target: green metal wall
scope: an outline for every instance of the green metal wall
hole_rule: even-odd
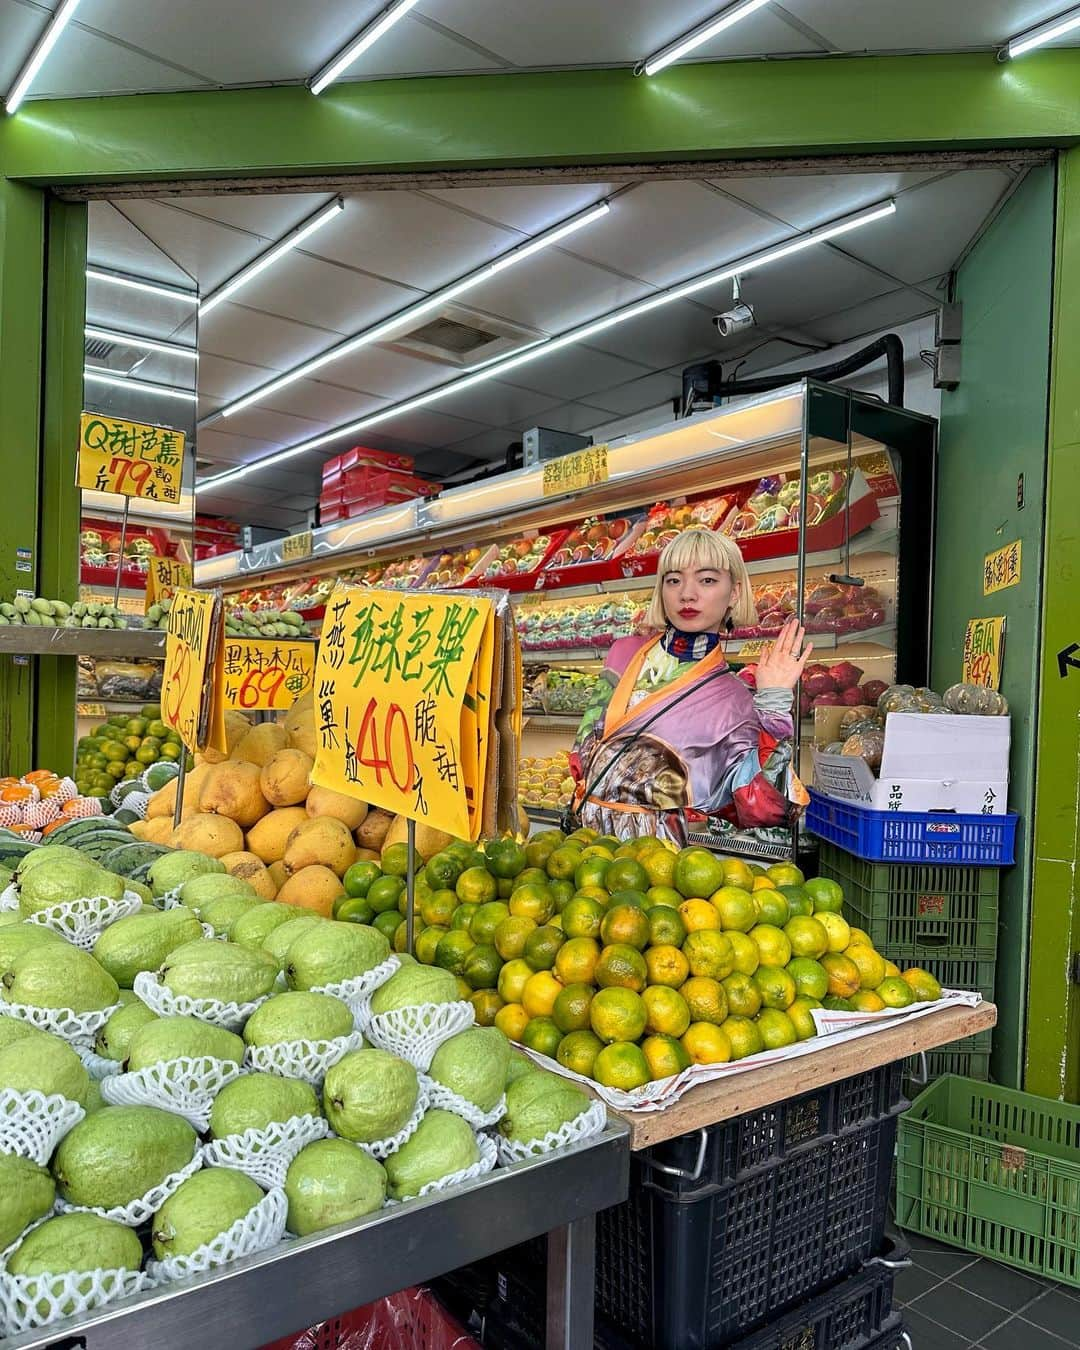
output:
[[[996,995],[1000,1010],[992,1068],[996,1081],[1020,1087],[1022,1078],[1028,937],[1038,669],[1031,656],[1038,646],[1045,497],[1046,444],[1054,235],[1054,169],[1033,169],[963,263],[957,276],[957,298],[963,305],[962,373],[958,390],[942,394],[932,671],[934,687],[941,690],[961,678],[963,636],[970,617],[1007,616],[1002,688],[1012,710],[1010,806],[1023,816],[1017,865],[1003,872]],[[1017,539],[1022,541],[1021,584],[989,596],[983,596],[983,556]],[[1018,478],[1024,478],[1024,506],[1018,509]]]
[[[1080,943],[1080,897],[1077,870],[1080,854],[1080,670],[1061,660],[1080,640],[1080,603],[1076,584],[1080,575],[1080,152],[1073,150],[1059,158],[1057,240],[1054,285],[1054,336],[1052,356],[1042,642],[1036,653],[1041,690],[1033,853],[1033,904],[1029,969],[1028,1028],[1025,1087],[1030,1091],[1072,1102],[1080,1101],[1080,988],[1074,978]]]

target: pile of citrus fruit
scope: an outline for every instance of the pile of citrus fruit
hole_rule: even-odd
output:
[[[693,1064],[724,1063],[815,1036],[812,1010],[824,1008],[871,1012],[939,999],[940,985],[920,967],[901,971],[875,949],[869,935],[845,922],[842,890],[833,880],[805,878],[791,863],[766,868],[692,847],[680,851],[651,837],[623,843],[582,828],[567,837],[555,829],[535,835],[524,845],[508,838],[481,845],[453,842],[420,866],[416,881],[415,956],[455,973],[481,1024],[495,1024],[512,1039],[605,1086],[629,1089],[673,1075]],[[376,924],[401,952],[405,946],[405,845],[394,845],[395,855],[351,868],[334,916]]]

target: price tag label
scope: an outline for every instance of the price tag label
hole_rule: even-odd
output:
[[[773,646],[773,639],[750,639],[741,643],[737,655],[737,659],[744,662],[758,659]]]
[[[225,638],[224,643],[224,709],[248,712],[288,710],[294,701],[310,689],[313,682],[315,662],[315,643],[311,641],[294,641],[271,639]]]
[[[311,555],[313,548],[313,534],[311,529],[285,537],[281,542],[282,561],[286,562],[303,560]]]
[[[144,612],[153,604],[163,598],[171,597],[178,588],[190,588],[192,584],[192,569],[190,564],[177,559],[154,555],[151,559],[147,577]]]
[[[322,785],[460,837],[478,838],[488,758],[476,725],[491,708],[493,642],[486,637],[495,612],[491,599],[352,587],[339,583],[327,601],[315,675],[316,760],[311,779]]]
[[[1019,584],[1021,580],[1022,550],[1022,541],[1017,540],[985,556],[984,561],[983,586],[983,595],[989,595]]]
[[[220,639],[222,623],[222,601],[219,593],[180,588],[174,595],[165,642],[165,658],[160,701],[162,720],[179,734],[185,746],[192,751],[211,748],[227,754],[221,692],[224,683],[222,646]]]
[[[1003,615],[989,618],[975,618],[968,621],[964,639],[962,681],[1000,691],[1006,619]]]
[[[180,502],[185,441],[184,433],[165,427],[128,421],[94,413],[83,413],[81,417],[76,482],[80,488],[169,503]]]
[[[96,702],[81,702],[77,704],[77,716],[82,717],[97,717],[104,718],[108,715],[104,703]]]
[[[607,481],[609,477],[608,448],[607,444],[600,444],[543,463],[543,496],[560,495],[590,487]]]

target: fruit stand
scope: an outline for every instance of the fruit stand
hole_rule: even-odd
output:
[[[516,1165],[441,1194],[378,1213],[344,1231],[301,1239],[237,1262],[184,1284],[142,1294],[56,1329],[47,1328],[0,1341],[5,1350],[41,1350],[79,1345],[88,1350],[142,1350],[150,1344],[163,1350],[184,1350],[206,1341],[212,1327],[212,1343],[249,1350],[435,1276],[464,1261],[475,1260],[547,1231],[550,1259],[549,1298],[553,1313],[549,1350],[591,1350],[593,1229],[595,1213],[625,1198],[629,1163],[627,1129],[614,1120],[602,1134],[560,1153]]]

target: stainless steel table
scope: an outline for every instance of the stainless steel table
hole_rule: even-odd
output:
[[[559,1153],[502,1169],[448,1192],[380,1211],[350,1226],[284,1244],[201,1277],[118,1302],[84,1317],[0,1341],[1,1350],[188,1350],[196,1346],[248,1350],[548,1232],[547,1350],[593,1350],[595,1213],[628,1197],[629,1135],[625,1125],[613,1117],[603,1134]]]

